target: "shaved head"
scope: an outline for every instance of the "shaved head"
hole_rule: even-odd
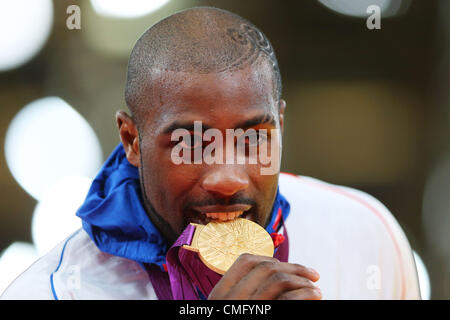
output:
[[[129,60],[125,96],[126,102],[137,125],[141,123],[143,119],[142,111],[154,105],[157,98],[156,93],[152,97],[152,85],[156,78],[166,71],[193,74],[230,73],[253,65],[257,66],[265,64],[270,67],[262,69],[271,71],[270,77],[273,83],[273,93],[275,101],[280,100],[281,90],[281,79],[277,61],[272,46],[264,34],[248,21],[230,12],[220,9],[208,7],[198,7],[185,10],[172,15],[162,20],[151,27],[140,37],[133,49]],[[262,81],[267,77],[261,77]]]

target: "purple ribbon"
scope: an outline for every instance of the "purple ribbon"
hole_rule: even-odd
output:
[[[204,297],[208,297],[213,288],[220,280],[223,276],[208,268],[200,259],[197,253],[189,250],[183,249],[182,245],[190,245],[195,230],[195,226],[189,225],[182,233],[169,250],[167,256],[167,272],[163,272],[160,268],[154,265],[146,265],[146,269],[149,276],[158,299],[163,300],[199,300],[199,290]],[[275,252],[274,257],[283,262],[287,262],[289,253],[289,243],[287,231],[283,223],[283,234],[285,239],[278,247]]]

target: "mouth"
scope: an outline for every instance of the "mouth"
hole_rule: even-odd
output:
[[[211,206],[193,207],[194,210],[199,213],[198,216],[198,222],[205,224],[211,221],[222,221],[220,222],[230,221],[236,219],[240,217],[250,219],[248,212],[252,206],[247,204],[235,204],[237,205],[221,206]]]

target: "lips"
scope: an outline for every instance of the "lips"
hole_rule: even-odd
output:
[[[237,205],[221,206],[209,206],[193,207],[193,209],[205,216],[210,220],[225,221],[230,221],[238,218],[244,215],[245,211],[247,211],[253,206],[244,204],[235,204]]]

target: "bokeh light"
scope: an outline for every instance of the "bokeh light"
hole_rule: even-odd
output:
[[[118,18],[134,18],[143,16],[148,14],[160,8],[169,2],[171,0],[153,0],[149,1],[137,0],[129,0],[125,1],[121,0],[91,0],[92,5],[95,11],[99,14],[107,17]]]
[[[333,11],[347,16],[358,17],[368,17],[367,8],[370,6],[375,5],[380,8],[380,12],[383,18],[394,16],[402,12],[406,11],[410,4],[410,0],[394,0],[396,1],[388,0],[317,0],[322,4]]]
[[[33,216],[31,230],[32,228],[32,236],[38,255],[41,256],[45,254],[72,233],[81,227],[81,220],[75,215],[76,211],[83,202],[91,184],[92,180],[85,177],[73,177],[68,176],[61,179],[52,186],[42,197],[36,207]]]
[[[45,97],[37,100],[24,107],[13,119],[7,131],[5,142],[5,155],[8,167],[16,180],[30,195],[39,200],[46,190],[64,176],[79,176],[92,178],[100,167],[102,162],[102,154],[100,145],[95,133],[86,120],[65,101],[57,97]]]
[[[11,282],[31,265],[38,257],[35,248],[32,244],[23,242],[14,242],[1,253],[0,258],[0,296]]]
[[[83,31],[81,35],[85,42],[93,49],[102,55],[118,58],[128,58],[133,47],[137,40],[142,34],[144,30],[148,29],[151,25],[173,13],[184,9],[195,4],[194,0],[173,1],[163,0],[142,1],[138,0],[129,1],[91,0],[83,8]]]
[[[53,22],[53,4],[51,0],[16,0],[12,1],[8,0],[0,0],[0,72],[21,66],[35,56],[41,49],[46,42],[49,36]]]

